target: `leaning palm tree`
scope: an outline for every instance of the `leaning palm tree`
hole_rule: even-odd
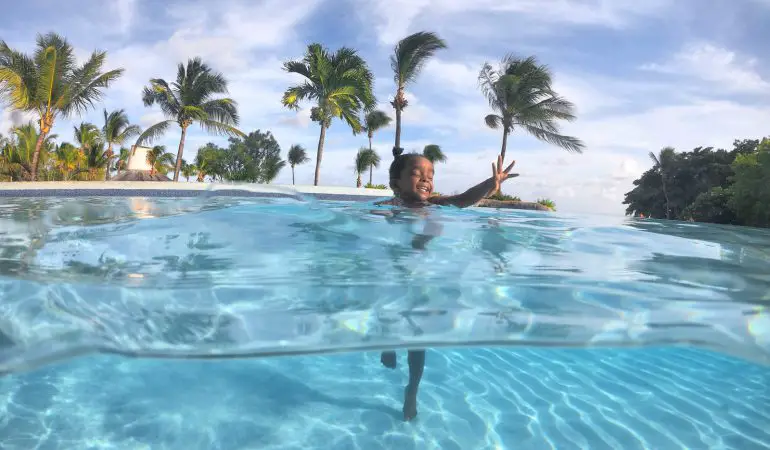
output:
[[[381,161],[380,157],[374,150],[370,148],[371,149],[367,149],[367,153],[369,173],[369,185],[372,185],[373,175],[373,168],[379,167]]]
[[[665,147],[659,151],[659,156],[652,152],[649,152],[649,156],[654,165],[652,169],[655,172],[661,177],[661,185],[666,205],[665,209],[666,211],[666,219],[670,219],[670,203],[667,189],[668,171],[669,168],[675,155],[675,149],[672,147]]]
[[[538,139],[558,146],[573,152],[581,153],[584,145],[578,138],[559,134],[557,120],[574,121],[573,104],[553,91],[551,73],[547,66],[539,64],[534,56],[522,59],[509,55],[503,59],[498,69],[494,69],[489,63],[485,63],[478,77],[480,87],[491,107],[497,113],[486,115],[485,122],[491,129],[503,129],[503,137],[500,155],[505,158],[508,135],[517,128],[521,128]]]
[[[364,123],[364,129],[366,130],[369,142],[369,149],[372,150],[372,140],[375,132],[389,125],[392,120],[386,113],[380,110],[374,110],[365,115]]]
[[[179,63],[176,81],[170,84],[162,79],[150,79],[150,85],[144,88],[142,97],[145,107],[157,104],[168,119],[151,126],[142,133],[137,140],[136,145],[142,145],[148,143],[164,134],[170,125],[176,123],[181,127],[182,131],[175,164],[173,181],[177,181],[181,170],[186,133],[190,125],[197,122],[205,130],[211,133],[232,136],[245,136],[242,132],[235,128],[239,121],[236,102],[229,98],[212,98],[217,94],[227,94],[227,81],[222,74],[214,71],[199,58],[189,59],[186,65]]]
[[[175,163],[174,156],[170,153],[167,152],[165,146],[161,145],[155,146],[147,152],[147,163],[151,166],[150,176],[154,176],[156,172],[165,175],[171,170]]]
[[[423,156],[434,164],[438,162],[446,162],[447,158],[441,149],[439,145],[433,144],[429,144],[424,147],[423,152]]]
[[[33,169],[33,159],[40,135],[34,124],[31,122],[12,129],[12,138],[6,140],[3,148],[4,172],[12,181],[30,180]],[[57,135],[47,135],[40,146],[39,159],[44,167],[47,160],[55,148],[54,140]]]
[[[122,170],[125,170],[128,166],[128,159],[130,158],[131,150],[125,147],[121,147],[116,161],[114,167],[117,173],[120,174]]]
[[[123,109],[113,111],[109,113],[104,109],[104,125],[102,129],[102,139],[107,145],[107,151],[108,165],[105,171],[105,180],[110,180],[112,161],[114,156],[113,151],[113,145],[122,145],[129,139],[140,134],[141,130],[139,126],[130,124],[127,116]]]
[[[296,144],[291,146],[289,150],[287,155],[287,159],[292,171],[292,184],[295,185],[295,175],[294,170],[295,166],[303,164],[311,160],[307,157],[306,150],[300,145]]]
[[[288,88],[283,95],[282,102],[284,106],[293,109],[298,109],[301,101],[310,99],[314,104],[311,110],[311,120],[319,123],[321,128],[317,150],[314,185],[318,186],[326,131],[334,117],[344,119],[352,129],[354,134],[363,130],[359,117],[361,112],[371,110],[376,103],[373,91],[373,76],[366,63],[354,50],[344,47],[331,54],[318,43],[309,45],[302,60],[289,61],[284,64],[284,68],[287,72],[302,75],[305,79],[303,83]]]
[[[438,50],[446,48],[446,43],[434,33],[425,31],[415,33],[403,39],[397,44],[391,57],[391,67],[393,71],[397,89],[394,99],[391,103],[396,112],[395,147],[400,149],[401,135],[401,113],[409,105],[405,96],[406,85],[414,81],[425,64]]]
[[[194,164],[190,164],[183,160],[181,170],[182,175],[184,176],[187,182],[189,182],[189,178],[196,175],[197,173],[197,168]]]
[[[270,155],[262,162],[261,167],[260,174],[261,182],[270,184],[278,175],[281,169],[286,166],[286,161],[282,160],[279,155]]]
[[[362,187],[362,175],[368,168],[370,171],[370,185],[371,183],[371,168],[379,166],[380,160],[379,156],[374,151],[364,147],[363,147],[358,150],[355,158],[354,169],[357,174],[357,178],[356,187]]]
[[[83,65],[77,66],[72,46],[62,37],[54,33],[37,36],[35,55],[29,56],[10,48],[4,41],[0,41],[0,96],[6,99],[12,109],[34,113],[38,124],[38,138],[32,157],[30,179],[36,181],[40,158],[41,149],[57,118],[82,114],[100,100],[103,90],[122,74],[123,69],[119,69],[103,72],[102,67],[106,58],[106,52],[96,50]]]

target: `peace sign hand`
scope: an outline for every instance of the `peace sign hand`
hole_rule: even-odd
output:
[[[513,174],[509,173],[514,166],[516,161],[511,162],[511,163],[503,172],[502,167],[503,162],[502,155],[498,155],[497,164],[492,163],[492,179],[495,186],[493,192],[499,192],[501,185],[505,180],[519,176],[520,175],[515,173]]]

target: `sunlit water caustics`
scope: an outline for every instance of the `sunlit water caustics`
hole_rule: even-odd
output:
[[[393,219],[376,213],[390,210],[367,203],[318,202],[305,198],[207,198],[0,199],[0,374],[0,448],[304,449],[311,448],[439,448],[444,449],[681,448],[764,449],[770,444],[770,231],[691,224],[569,216],[517,211],[434,209],[427,218],[403,213]],[[381,368],[376,352],[225,361],[234,357],[327,353],[409,346],[430,346],[416,424],[399,421],[406,365],[403,354],[397,371]],[[434,236],[424,249],[414,248],[413,241],[420,233]],[[493,346],[506,348],[453,350],[438,347]],[[169,361],[189,357],[221,359],[217,361]]]

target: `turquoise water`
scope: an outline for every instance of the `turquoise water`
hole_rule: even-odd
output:
[[[5,199],[0,199],[0,372],[9,373],[0,378],[0,449],[59,448],[245,449],[252,448],[416,448],[469,449],[670,448],[760,449],[770,447],[770,231],[513,211],[441,209],[423,217],[384,218],[371,204],[321,203],[302,198],[274,199]],[[417,422],[402,423],[400,410],[406,376],[404,351],[394,372],[381,367],[376,349],[430,346],[420,396]],[[423,250],[414,250],[411,239],[424,232],[436,236]],[[296,355],[273,358],[231,359],[269,355]]]

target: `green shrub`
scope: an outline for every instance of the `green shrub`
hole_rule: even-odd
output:
[[[383,184],[373,184],[367,183],[365,186],[365,188],[372,189],[380,189],[385,190],[389,189],[388,186],[387,186]]]
[[[487,197],[487,199],[492,200],[502,201],[506,201],[521,202],[521,199],[517,196],[513,196],[501,193],[502,192],[497,192]]]
[[[537,202],[538,203],[551,209],[555,211],[556,210],[555,205],[555,204],[552,200],[545,198],[541,199],[538,199]]]
[[[730,203],[733,198],[733,194],[731,190],[720,187],[715,187],[707,191],[702,193],[697,196],[694,202],[685,209],[682,215],[684,219],[692,219],[699,222],[708,222],[722,224],[736,224],[738,221],[734,212],[730,207]]]

